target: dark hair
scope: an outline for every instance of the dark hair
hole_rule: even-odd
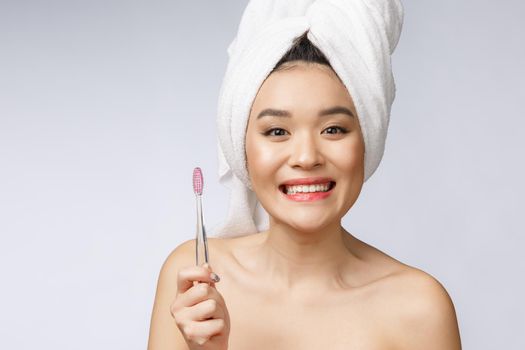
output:
[[[323,53],[307,38],[307,31],[304,34],[294,40],[294,44],[284,56],[278,62],[273,69],[273,71],[284,69],[284,67],[280,67],[285,63],[295,61],[302,61],[306,62],[319,63],[331,67],[330,63]]]

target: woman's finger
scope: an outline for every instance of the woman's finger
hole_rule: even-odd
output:
[[[182,331],[185,335],[187,340],[197,343],[201,346],[203,344],[213,336],[218,334],[222,332],[225,328],[226,323],[225,323],[224,319],[212,319],[204,321],[191,322],[184,327]]]
[[[214,319],[223,318],[225,317],[225,313],[222,305],[215,299],[208,299],[201,302],[186,310],[189,313],[185,314],[191,319],[195,321],[202,321],[214,318]]]
[[[194,281],[208,283],[210,284],[215,282],[212,278],[210,269],[203,266],[191,266],[179,270],[177,280],[177,285],[178,287],[177,294],[184,293],[194,285]]]
[[[208,283],[198,283],[183,294],[179,294],[176,299],[173,306],[176,308],[189,307],[195,305],[204,300],[212,298],[217,300],[220,303],[224,303],[224,300],[221,294],[217,291],[215,287],[207,284]]]

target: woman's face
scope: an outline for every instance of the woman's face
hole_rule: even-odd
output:
[[[340,220],[354,204],[362,188],[364,177],[364,144],[353,101],[347,90],[331,68],[315,63],[296,62],[290,69],[273,72],[264,82],[258,92],[251,109],[246,134],[246,159],[252,187],[262,205],[269,214],[274,223],[283,223],[303,231],[314,231]],[[291,180],[303,179],[312,177],[325,177],[336,183],[329,195],[318,193],[308,194],[304,193],[286,194],[283,184]],[[337,107],[344,107],[332,113],[321,115],[325,111]],[[344,109],[348,110],[353,116],[343,113]],[[292,191],[300,190],[296,186]]]

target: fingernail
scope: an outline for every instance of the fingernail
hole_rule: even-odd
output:
[[[215,282],[219,282],[220,280],[219,276],[216,273],[212,272],[210,274],[210,278]]]

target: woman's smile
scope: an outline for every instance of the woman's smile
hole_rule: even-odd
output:
[[[283,185],[279,186],[280,191],[287,199],[300,202],[321,200],[329,197],[332,193],[335,186],[335,181],[329,181],[325,183],[309,184],[303,184]]]

